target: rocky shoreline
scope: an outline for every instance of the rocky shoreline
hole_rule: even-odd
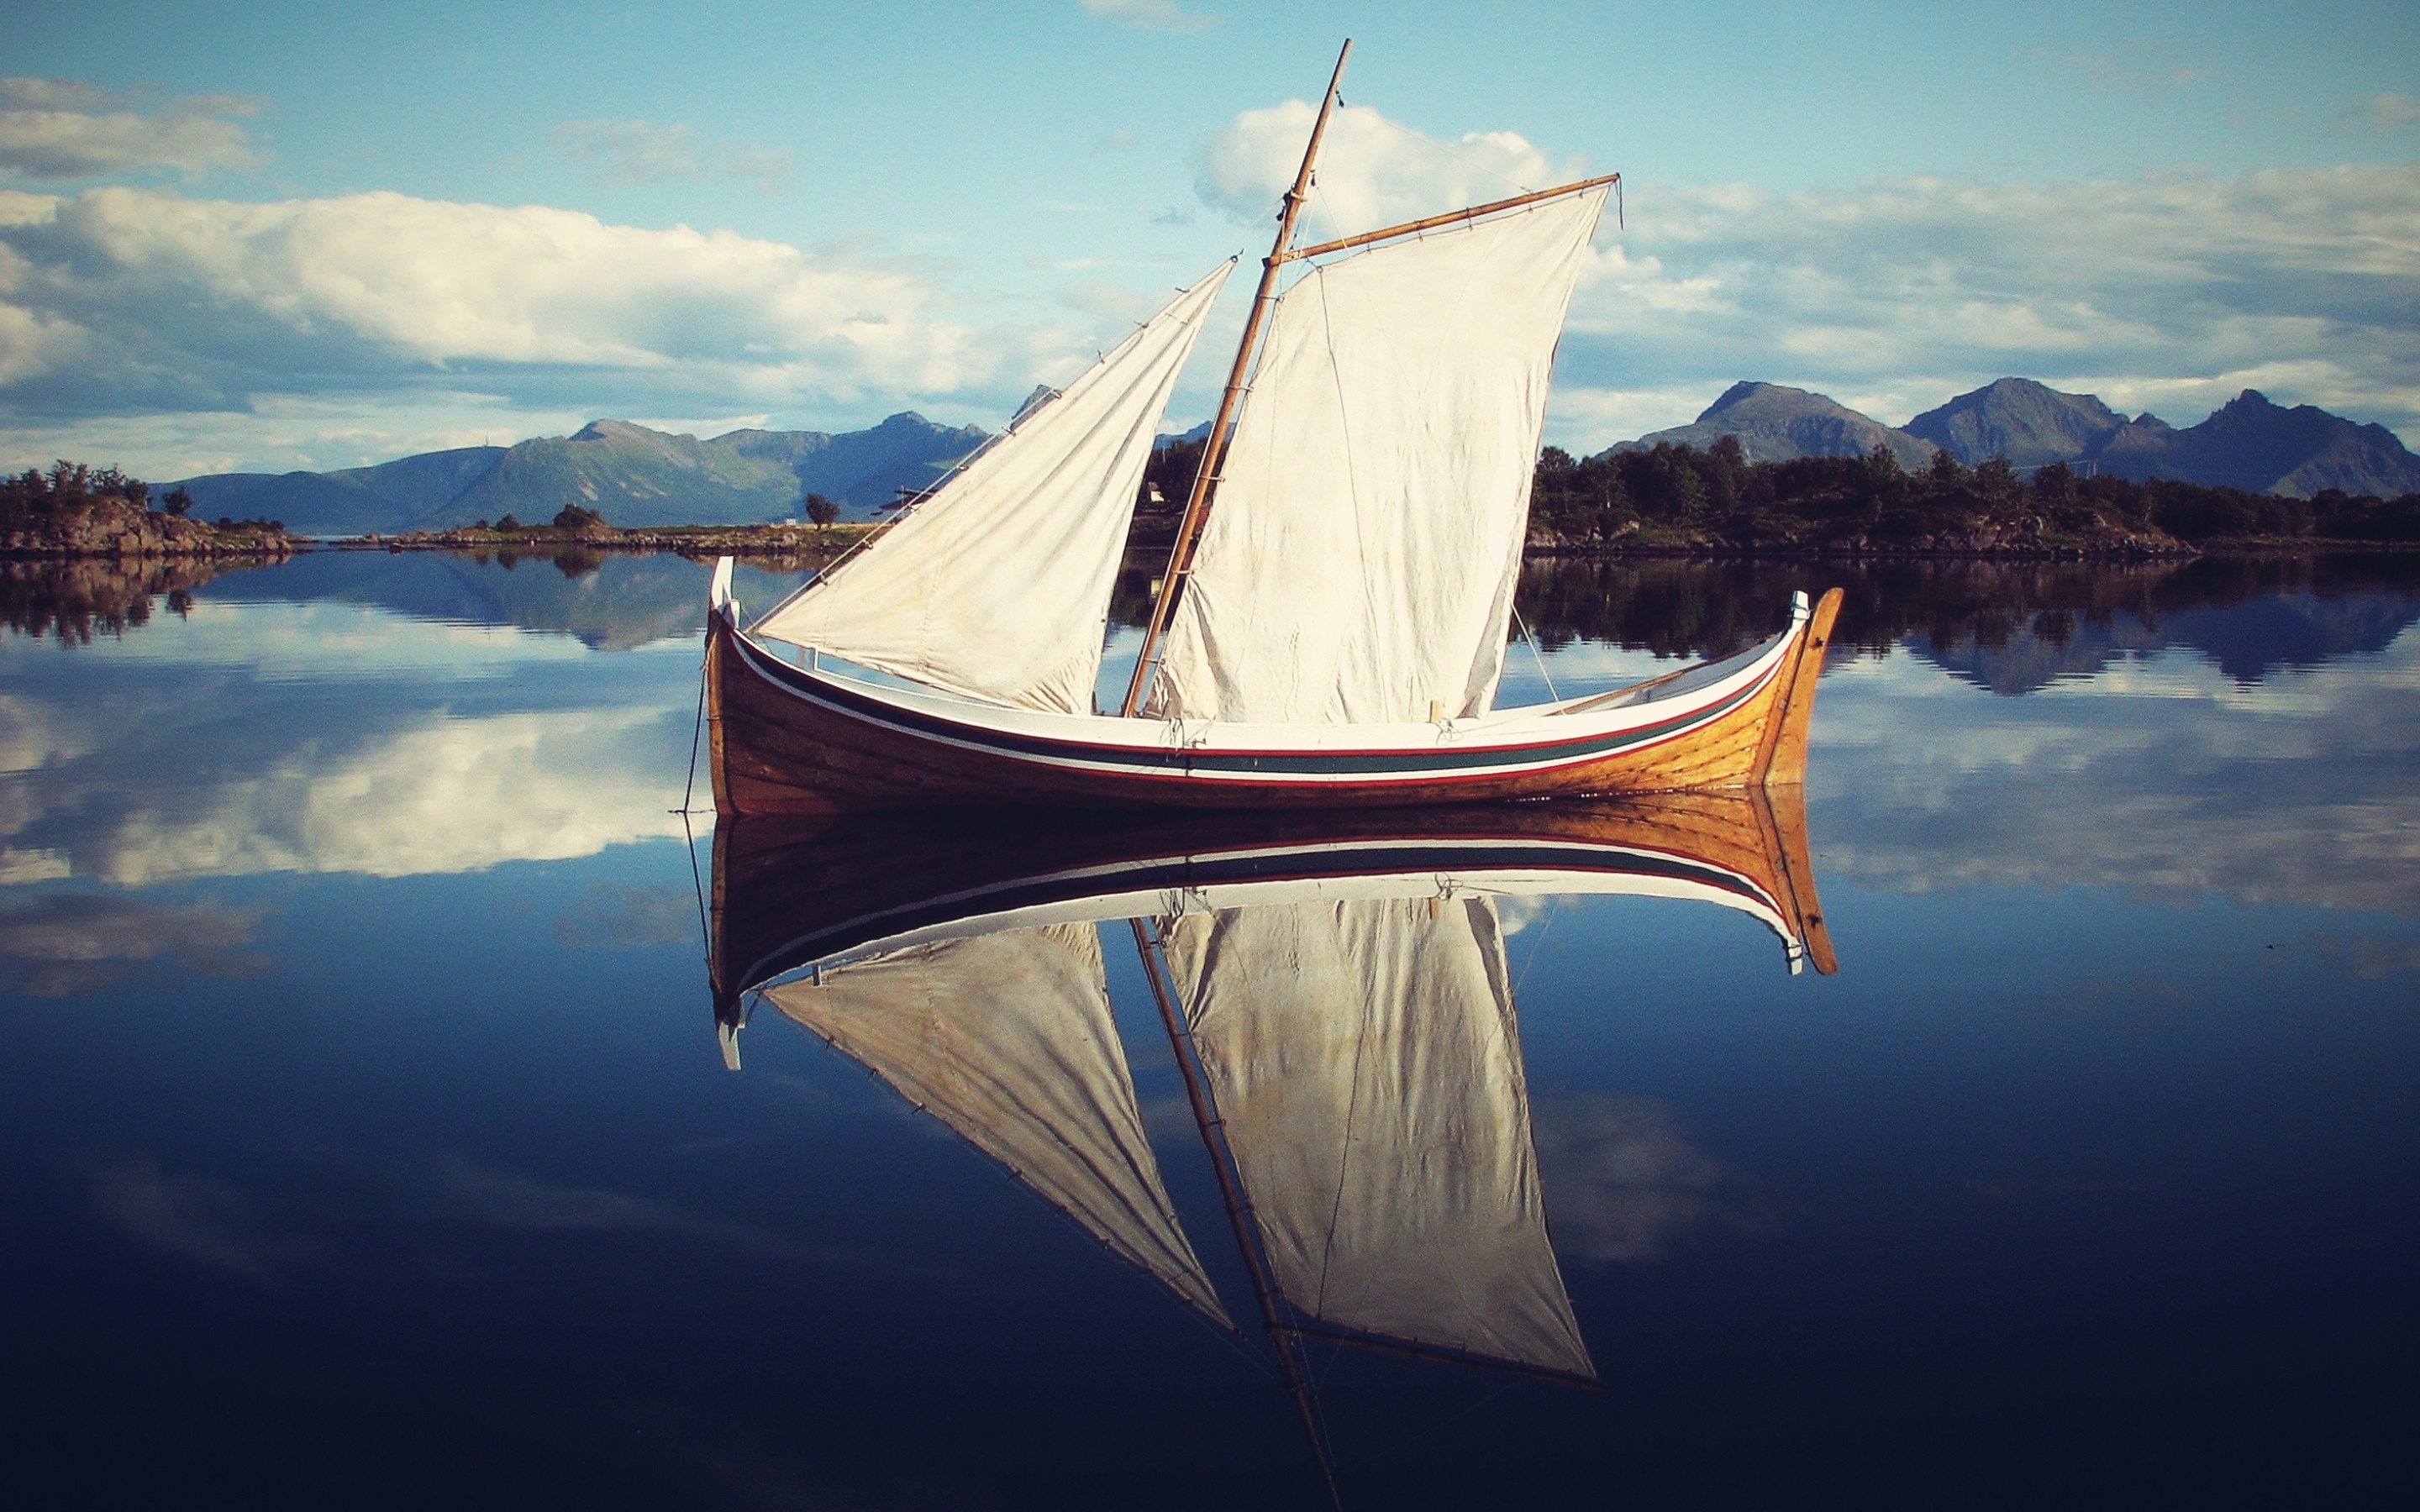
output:
[[[241,558],[262,561],[285,560],[311,544],[271,520],[215,523],[149,509],[138,501],[109,495],[90,495],[78,507],[36,519],[21,519],[0,532],[0,559],[42,560],[170,559],[175,560]]]

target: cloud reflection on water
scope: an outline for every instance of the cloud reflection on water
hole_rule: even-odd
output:
[[[2420,747],[2420,636],[2406,630],[2381,651],[2242,684],[2201,657],[2170,651],[2148,656],[2020,699],[1987,699],[1907,653],[1839,663],[1824,679],[1808,779],[1819,858],[1826,871],[1884,890],[1912,892],[1972,887],[2111,887],[2178,901],[2214,893],[2233,900],[2406,912],[2420,910],[2420,797],[2408,783]]]
[[[169,959],[200,975],[234,980],[259,976],[274,968],[271,957],[250,949],[265,910],[259,907],[233,908],[208,902],[186,905],[163,905],[114,895],[54,893],[0,907],[0,986],[34,998],[82,995],[104,990],[142,968]]]
[[[1752,1234],[1765,1223],[1747,1182],[1730,1168],[1690,1144],[1680,1132],[1672,1109],[1657,1098],[1574,1094],[1540,1097],[1534,1107],[1534,1135],[1559,1257],[1569,1264],[1650,1262],[1709,1226]]]

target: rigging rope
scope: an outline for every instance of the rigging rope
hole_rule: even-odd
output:
[[[1560,702],[1559,699],[1534,632],[1530,629],[1515,606],[1512,610],[1515,623],[1528,642],[1542,676],[1545,683],[1550,702]]]

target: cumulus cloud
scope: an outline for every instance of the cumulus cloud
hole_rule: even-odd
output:
[[[2266,172],[2231,178],[2177,176],[2070,184],[1978,184],[1923,177],[1786,195],[1734,186],[1640,185],[1631,193],[1627,232],[1608,230],[1575,301],[1559,370],[1555,438],[1590,450],[1637,431],[1589,432],[1587,424],[1684,421],[1739,377],[1811,386],[1893,424],[1999,376],[2017,373],[2188,424],[2246,386],[2420,434],[2420,331],[2409,318],[2409,291],[2420,278],[2420,163]]]
[[[1742,377],[1812,387],[1893,424],[2002,375],[2027,376],[2190,424],[2245,387],[2389,424],[2420,439],[2420,331],[2411,320],[2408,292],[2420,279],[2420,163],[2271,171],[2226,178],[2183,174],[2090,182],[1988,184],[1925,177],[1786,194],[1739,185],[1645,183],[1629,190],[1625,226],[1608,217],[1575,299],[1551,399],[1549,440],[1584,452],[1691,418]],[[1590,169],[1507,131],[1432,143],[1364,107],[1333,117],[1311,207],[1316,238],[1350,233],[1583,177]],[[1209,205],[1238,216],[1264,216],[1290,182],[1314,113],[1308,102],[1241,113],[1204,147],[1196,190]],[[2151,87],[2111,58],[2086,69],[2116,86]],[[2400,122],[2397,97],[2365,108],[2364,119]],[[2194,71],[2180,67],[2159,76],[2174,86]]]
[[[106,894],[51,894],[0,908],[0,985],[29,996],[51,997],[84,995],[107,989],[138,969],[171,959],[197,974],[230,979],[256,977],[271,969],[271,958],[252,949],[263,909],[230,908],[212,903],[172,906]]]
[[[249,97],[218,93],[188,97],[148,113],[81,80],[0,78],[0,171],[36,179],[90,178],[138,170],[166,168],[195,177],[212,168],[245,168],[258,161],[240,120],[258,114],[263,103]]]
[[[0,193],[0,428],[73,430],[97,416],[250,411],[277,398],[372,409],[418,393],[504,393],[519,408],[595,413],[773,411],[803,404],[830,409],[978,391],[1001,401],[1078,363],[1088,346],[1076,329],[1031,321],[976,329],[931,271],[851,243],[801,249],[734,233],[617,226],[576,211],[430,201],[387,193],[260,204],[211,201],[119,186],[66,196]]]
[[[782,192],[794,185],[796,162],[785,150],[705,139],[685,123],[661,124],[642,120],[596,119],[565,122],[550,132],[550,142],[571,158],[595,164],[597,182],[654,182],[667,179],[702,177],[711,169],[752,184],[768,194]]]
[[[1513,131],[1469,132],[1450,145],[1431,142],[1368,107],[1346,106],[1332,114],[1307,212],[1321,237],[1347,235],[1431,214],[1502,198],[1585,174],[1577,161],[1559,167],[1543,151]],[[1240,114],[1214,137],[1202,153],[1196,188],[1202,200],[1240,217],[1255,218],[1271,209],[1294,180],[1316,112],[1311,103],[1295,100]]]
[[[1217,18],[1186,11],[1171,0],[1079,0],[1086,14],[1135,29],[1182,35],[1199,33],[1218,24]]]

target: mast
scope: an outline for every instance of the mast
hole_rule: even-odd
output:
[[[1316,1400],[1301,1349],[1301,1330],[1288,1325],[1279,1311],[1279,1291],[1260,1240],[1257,1220],[1224,1134],[1224,1120],[1217,1109],[1156,942],[1141,918],[1129,919],[1151,991],[1164,1024],[1267,1332],[1278,1354],[1281,1374],[1298,1410],[1333,1504],[1342,1506],[1327,1442],[1317,1416]]]
[[[1295,180],[1284,197],[1276,239],[1264,269],[1230,375],[1205,442],[1198,471],[1172,544],[1170,564],[1153,611],[1122,709],[1123,717],[1137,714],[1152,674],[1154,656],[1191,566],[1191,560],[1223,455],[1229,424],[1245,386],[1254,345],[1275,299],[1275,285],[1312,177],[1315,158],[1333,110],[1353,42],[1349,38],[1344,42],[1318,112]]]

